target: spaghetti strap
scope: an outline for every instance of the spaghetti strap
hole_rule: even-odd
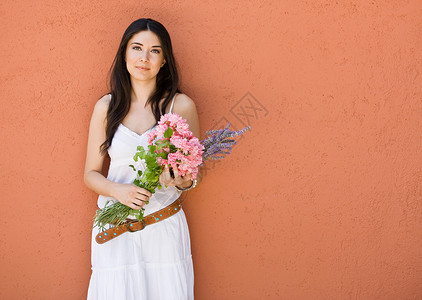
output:
[[[172,100],[172,102],[170,108],[169,113],[172,113],[172,110],[175,98],[176,94],[175,94]]]

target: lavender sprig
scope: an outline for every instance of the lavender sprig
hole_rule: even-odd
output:
[[[206,133],[208,136],[200,142],[204,146],[203,159],[205,161],[210,159],[213,160],[224,159],[226,155],[230,154],[236,142],[233,138],[241,135],[247,131],[252,127],[249,126],[237,131],[233,131],[229,129],[230,123],[223,129],[215,130],[211,130]]]

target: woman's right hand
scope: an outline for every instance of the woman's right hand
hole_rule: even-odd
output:
[[[153,194],[147,190],[137,186],[133,184],[128,184],[114,183],[112,190],[112,197],[116,199],[121,203],[131,208],[136,210],[140,210],[146,203]]]

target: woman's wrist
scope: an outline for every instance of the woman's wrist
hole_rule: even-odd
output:
[[[176,186],[177,187],[182,189],[186,188],[190,188],[193,184],[193,180],[190,180],[188,181]]]
[[[110,182],[108,186],[108,192],[109,196],[116,199],[116,195],[115,191],[118,184],[118,183],[111,181]]]
[[[185,184],[182,186],[176,186],[176,188],[180,191],[186,191],[191,189],[195,187],[197,183],[197,181],[198,180],[194,179],[189,181],[191,181],[191,184],[189,185],[185,186]],[[187,183],[189,184],[189,182]]]

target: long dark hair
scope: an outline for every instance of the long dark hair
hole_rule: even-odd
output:
[[[106,139],[100,148],[102,153],[106,152],[110,146],[114,135],[118,127],[129,111],[131,102],[131,85],[130,76],[126,66],[125,57],[128,41],[138,32],[148,30],[156,34],[160,41],[166,63],[161,68],[156,78],[156,89],[147,101],[145,105],[150,105],[157,123],[161,115],[165,113],[165,109],[175,94],[180,91],[178,87],[179,78],[173,53],[171,41],[169,34],[162,24],[149,18],[141,18],[131,23],[124,33],[119,46],[118,50],[111,67],[110,82],[110,86],[111,100],[108,108],[106,120]],[[169,92],[160,106],[160,101],[166,92]]]

